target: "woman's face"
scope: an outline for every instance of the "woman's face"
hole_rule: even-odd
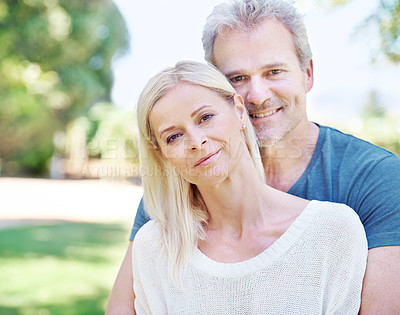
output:
[[[150,125],[159,145],[160,152],[178,171],[188,182],[198,185],[215,185],[220,183],[226,178],[237,163],[245,146],[244,138],[241,133],[241,129],[246,114],[242,99],[238,94],[234,96],[234,105],[214,91],[200,86],[184,83],[180,83],[154,105],[149,117]]]

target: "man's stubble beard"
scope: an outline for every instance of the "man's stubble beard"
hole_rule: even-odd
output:
[[[259,148],[270,148],[275,146],[287,137],[289,133],[293,131],[300,123],[303,118],[303,114],[299,108],[298,104],[289,104],[286,102],[279,100],[280,105],[284,106],[279,110],[284,111],[284,116],[281,123],[277,123],[273,126],[271,126],[267,123],[259,125],[254,127],[258,142]],[[274,103],[277,104],[276,100]],[[268,108],[268,106],[264,108]]]

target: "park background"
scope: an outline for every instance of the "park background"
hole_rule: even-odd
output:
[[[0,7],[0,314],[103,314],[109,293],[128,244],[129,233],[142,192],[140,184],[134,110],[139,93],[149,78],[161,69],[183,59],[203,60],[201,34],[206,18],[214,6],[222,1],[212,0],[194,1],[172,0],[133,1],[129,0],[0,0]],[[308,96],[309,119],[339,128],[400,154],[400,0],[297,0],[295,5],[303,12],[314,57],[315,84]]]

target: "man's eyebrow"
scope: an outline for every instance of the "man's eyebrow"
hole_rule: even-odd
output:
[[[240,73],[244,73],[244,71],[239,69],[240,70],[234,70],[236,71],[229,72],[223,75],[225,75],[225,77],[229,78],[235,75],[239,75]]]
[[[280,62],[276,62],[276,63],[265,64],[265,65],[261,67],[261,69],[265,70],[278,67],[286,67],[287,65],[287,63]],[[236,69],[236,70],[228,72],[229,73],[223,74],[228,78],[233,76],[242,75],[246,75],[247,71],[244,70],[246,69]]]

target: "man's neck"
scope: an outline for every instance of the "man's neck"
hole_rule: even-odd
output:
[[[315,149],[319,133],[319,127],[311,122],[307,121],[303,126],[299,125],[281,141],[272,147],[264,148],[261,149],[261,156],[268,185],[282,191],[287,192],[295,183],[300,177],[306,169],[311,159]]]

